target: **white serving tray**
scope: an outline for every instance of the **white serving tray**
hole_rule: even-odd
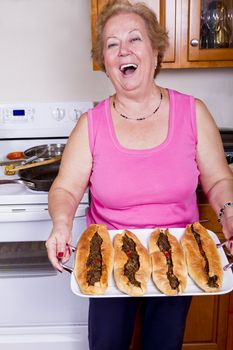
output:
[[[233,290],[233,276],[232,269],[229,269],[223,272],[223,282],[222,289],[218,292],[209,293],[205,292],[197,286],[189,276],[188,277],[186,290],[181,294],[178,295],[183,296],[188,296],[219,295],[228,293]],[[82,293],[76,281],[74,274],[72,272],[71,277],[71,289],[73,293],[79,296],[91,298],[92,297],[98,298],[102,297],[129,297],[129,295],[122,293],[116,286],[114,281],[113,274],[109,277],[109,286],[105,294],[101,295],[87,295]],[[153,229],[131,229],[130,231],[137,235],[143,245],[148,249],[148,240]],[[148,283],[148,288],[147,293],[142,296],[145,297],[152,296],[154,297],[163,296],[167,296],[159,291],[154,284],[151,277]],[[170,228],[169,232],[175,236],[180,240],[184,232],[184,228]],[[223,248],[219,248],[218,251],[220,255],[223,267],[229,263],[225,254]],[[208,232],[211,236],[216,244],[220,242],[216,234],[208,230]],[[124,232],[121,230],[109,230],[110,237],[113,239],[115,234]]]

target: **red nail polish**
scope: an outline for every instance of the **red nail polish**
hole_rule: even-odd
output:
[[[229,239],[229,241],[233,241],[233,237],[232,235]]]
[[[230,245],[230,249],[231,251],[233,247],[233,243],[231,241]]]
[[[62,252],[58,252],[57,256],[58,258],[62,258],[64,255],[64,253]]]

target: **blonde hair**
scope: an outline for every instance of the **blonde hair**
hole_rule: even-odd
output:
[[[106,24],[109,19],[114,16],[123,13],[131,13],[139,15],[144,21],[148,36],[150,40],[153,49],[158,50],[157,65],[155,69],[154,78],[160,70],[163,58],[165,51],[168,46],[168,35],[166,31],[162,28],[158,22],[156,15],[144,2],[140,2],[133,4],[126,0],[109,0],[107,4],[103,8],[98,17],[95,30],[96,38],[94,45],[92,49],[92,56],[99,66],[102,71],[105,71],[104,59],[103,54],[103,31]]]

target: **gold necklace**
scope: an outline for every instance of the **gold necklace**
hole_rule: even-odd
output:
[[[118,114],[122,117],[129,120],[141,121],[146,119],[156,114],[160,107],[162,102],[163,96],[161,89],[160,92],[160,100],[158,105],[150,115],[144,117],[134,118],[127,116],[123,114],[118,111],[116,105],[115,100],[113,100],[113,107]]]

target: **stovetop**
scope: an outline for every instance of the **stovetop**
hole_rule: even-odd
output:
[[[0,161],[5,161],[8,153],[18,151],[22,152],[31,147],[47,144],[61,143],[65,144],[80,115],[93,106],[93,102],[78,102],[50,103],[28,103],[6,104],[0,104]],[[48,201],[48,192],[41,192],[31,190],[22,184],[0,184],[0,206],[7,205],[23,205],[46,204]],[[0,166],[0,179],[12,179],[19,178],[18,175],[4,175],[5,166]],[[88,194],[85,193],[82,203],[88,203]]]

